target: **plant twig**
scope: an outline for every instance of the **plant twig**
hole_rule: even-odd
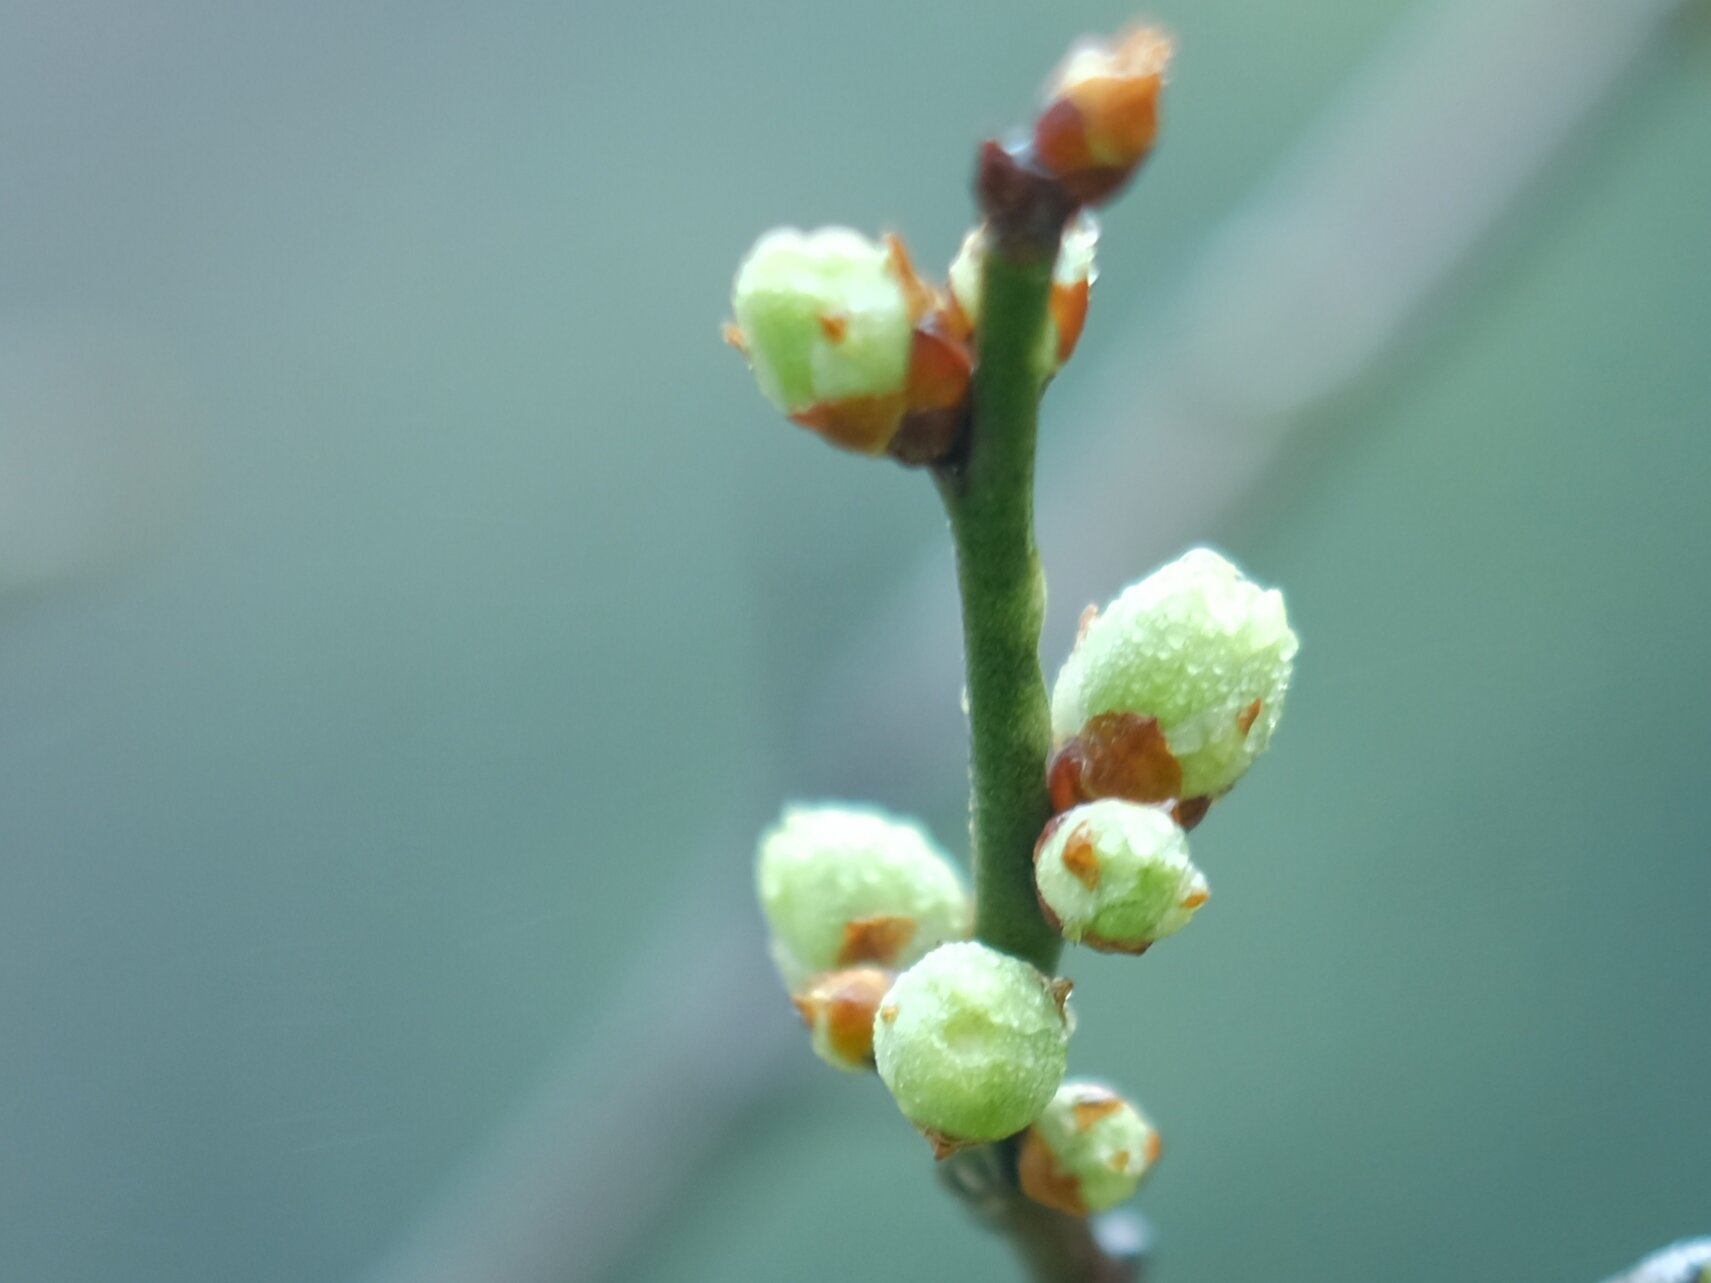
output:
[[[1013,1140],[959,1152],[940,1165],[941,1179],[981,1222],[1011,1243],[1037,1283],[1142,1283],[1149,1234],[1139,1218],[1129,1213],[1111,1213],[1091,1221],[1066,1215],[1030,1200],[1015,1183],[1016,1147]]]
[[[1033,486],[1038,407],[1044,381],[1035,358],[1044,328],[1058,235],[1054,229],[1048,244],[994,244],[984,267],[982,323],[973,389],[972,418],[964,450],[936,474],[954,538],[962,610],[971,746],[971,861],[976,878],[978,939],[1052,973],[1062,942],[1040,914],[1030,865],[1033,846],[1050,813],[1044,765],[1050,750],[1049,707],[1038,653],[1044,613],[1044,583],[1033,535]]]
[[[1051,746],[1050,712],[1039,654],[1046,591],[1033,531],[1033,493],[1038,413],[1046,379],[1037,359],[1047,321],[1052,275],[1067,210],[995,144],[988,144],[977,183],[994,233],[983,269],[982,312],[969,430],[962,451],[936,473],[953,534],[962,611],[971,749],[971,839],[979,939],[1053,974],[1063,943],[1038,908],[1033,873],[1033,847],[1051,812],[1045,769]],[[1019,1188],[1014,1138],[954,1154],[940,1169],[946,1184],[987,1227],[1009,1240],[1037,1283],[1137,1283],[1141,1235],[1129,1233],[1130,1252],[1108,1250],[1091,1222],[1043,1207]]]

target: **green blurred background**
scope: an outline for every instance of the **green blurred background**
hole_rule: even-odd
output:
[[[925,1151],[874,1083],[817,1072],[767,971],[748,889],[751,838],[786,796],[868,796],[962,833],[954,612],[941,514],[923,477],[838,455],[773,417],[717,334],[732,268],[755,233],[779,222],[901,227],[924,265],[948,260],[966,224],[970,144],[1020,118],[1068,40],[1130,19],[1120,3],[294,4],[10,0],[0,18],[0,1280],[544,1282],[1009,1278],[1010,1262],[937,1192]],[[1168,1157],[1140,1203],[1160,1234],[1159,1280],[1589,1283],[1673,1236],[1711,1230],[1711,500],[1711,25],[1704,5],[1656,0],[1159,0],[1151,12],[1181,39],[1164,149],[1109,218],[1088,338],[1048,401],[1040,531],[1054,592],[1047,667],[1066,650],[1075,613],[1194,540],[1214,540],[1287,594],[1305,649],[1276,748],[1195,838],[1219,894],[1193,930],[1139,964],[1077,956],[1076,1068],[1131,1085],[1166,1133]]]

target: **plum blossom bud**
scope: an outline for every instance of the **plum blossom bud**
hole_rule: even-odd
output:
[[[874,809],[839,805],[787,806],[779,822],[762,836],[757,855],[757,887],[763,913],[770,929],[773,958],[789,991],[799,994],[812,976],[864,963],[893,968],[907,967],[939,944],[967,936],[972,924],[972,906],[960,874],[919,825]]]
[[[1099,229],[1093,214],[1083,210],[1065,228],[1054,267],[1047,326],[1043,335],[1041,365],[1046,373],[1057,371],[1073,353],[1084,326],[1092,283],[1097,277],[1095,254]],[[949,271],[949,284],[959,318],[968,330],[978,330],[981,315],[982,276],[990,241],[990,231],[984,223],[968,233]]]
[[[793,1000],[811,1034],[811,1047],[822,1060],[840,1069],[855,1072],[873,1069],[873,1029],[879,1004],[894,981],[894,973],[878,967],[864,966],[828,973],[815,978],[804,992]]]
[[[1057,774],[1064,761],[1079,766],[1083,779],[1080,797],[1100,796],[1101,790],[1084,786],[1100,765],[1089,746],[1101,739],[1119,744],[1131,758],[1158,759],[1154,765],[1170,768],[1147,737],[1161,733],[1180,773],[1175,795],[1185,800],[1212,799],[1228,791],[1267,746],[1280,718],[1298,647],[1279,591],[1261,589],[1218,553],[1200,547],[1126,589],[1103,613],[1087,620],[1075,648],[1056,680],[1052,698],[1052,722],[1059,760],[1054,766],[1054,796],[1059,794]],[[1160,801],[1165,797],[1121,790],[1131,800]]]
[[[733,324],[726,328],[726,339],[747,356],[762,394],[795,422],[817,431],[833,444],[861,453],[885,453],[913,413],[942,417],[956,412],[966,399],[970,372],[967,350],[937,324],[939,298],[916,274],[899,239],[890,236],[878,243],[849,228],[833,227],[808,232],[786,227],[763,234],[742,262],[732,289]]]
[[[1042,909],[1067,940],[1106,952],[1141,953],[1157,941],[1181,929],[1210,896],[1206,879],[1190,860],[1186,837],[1167,808],[1109,799],[1079,805],[1051,821],[1035,853],[1035,878]]]
[[[1066,1008],[1067,982],[1051,981],[1027,963],[976,942],[943,945],[901,974],[882,1002],[874,1028],[874,1049],[878,1071],[902,1112],[944,1153],[960,1144],[996,1140],[1018,1132],[1038,1117],[1065,1073],[1070,1023]]]
[[[1075,199],[1088,204],[1102,203],[1120,189],[1151,151],[1158,129],[1158,100],[1172,51],[1171,41],[1158,30],[1142,28],[1131,32],[1114,44],[1088,40],[1072,50],[1053,80],[1046,106],[1035,123],[1034,153],[1042,168],[1055,175]]]
[[[1075,1216],[1104,1211],[1130,1198],[1161,1153],[1159,1134],[1137,1109],[1104,1084],[1084,1079],[1066,1080],[1023,1138],[1017,1169],[1022,1189],[1035,1201]]]

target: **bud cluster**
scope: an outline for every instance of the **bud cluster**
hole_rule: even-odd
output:
[[[972,720],[1010,754],[996,770],[975,754],[981,876],[1001,880],[975,931],[975,904],[957,867],[918,823],[863,806],[829,804],[790,806],[758,843],[755,878],[775,964],[819,1058],[844,1071],[875,1070],[900,1110],[940,1154],[994,1141],[1022,1191],[1040,1204],[1079,1217],[1130,1198],[1160,1155],[1159,1135],[1139,1108],[1100,1081],[1066,1077],[1073,1024],[1068,980],[1048,974],[1063,942],[1134,956],[1183,929],[1209,900],[1209,882],[1190,856],[1188,833],[1266,750],[1280,719],[1298,645],[1279,592],[1257,586],[1221,555],[1200,547],[1152,573],[1088,615],[1050,693],[1050,761],[1038,731],[1045,694],[1033,655],[1039,629],[1026,616],[997,648],[1019,689],[1011,708],[984,696]],[[982,335],[1028,375],[991,386],[1040,389],[1074,353],[1086,319],[1099,229],[1090,209],[1111,199],[1151,152],[1170,41],[1142,29],[1111,43],[1086,43],[1070,53],[1025,140],[982,147],[974,184],[985,220],[967,235],[942,284],[924,282],[895,235],[876,241],[847,228],[769,231],[750,249],[734,281],[727,338],[747,356],[761,393],[792,420],[853,451],[939,466],[960,557],[1026,541],[967,538],[965,525],[1010,502],[1026,523],[1035,423],[1022,415],[1000,467],[984,434],[1003,395],[970,405]],[[1030,548],[965,600],[965,618],[1007,627],[1018,585],[1038,587]],[[1017,484],[974,509],[961,492],[997,478]],[[1052,815],[1034,843],[1031,897],[1026,848],[1044,808],[1037,793],[1049,794]],[[1029,663],[1009,666],[1010,642],[1027,641]],[[1022,802],[1006,822],[985,826],[1013,798]],[[971,624],[969,669],[981,672]],[[1025,324],[1004,326],[1000,303]]]
[[[967,415],[989,232],[984,224],[969,232],[941,287],[923,282],[896,234],[876,242],[849,228],[776,229],[763,235],[744,258],[733,285],[727,341],[747,357],[761,393],[789,418],[843,449],[916,463],[938,463],[953,451]],[[1090,213],[1071,221],[1063,231],[1038,363],[1042,375],[1054,374],[1073,352],[1084,326],[1093,279],[1097,226]]]

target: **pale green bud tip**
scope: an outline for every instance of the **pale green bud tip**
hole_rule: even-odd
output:
[[[1067,939],[1107,952],[1138,953],[1184,927],[1210,895],[1206,879],[1190,860],[1186,837],[1168,808],[1109,799],[1079,805],[1056,819],[1035,854],[1035,876],[1042,908]]]
[[[1023,1190],[1036,1201],[1076,1216],[1106,1210],[1131,1197],[1160,1154],[1160,1137],[1145,1116],[1106,1085],[1088,1080],[1074,1079],[1065,1081],[1024,1137],[1019,1160],[1019,1177]]]
[[[874,809],[839,805],[787,806],[779,822],[763,835],[757,852],[757,890],[772,935],[772,954],[787,987],[797,993],[813,975],[864,962],[897,968],[908,966],[939,944],[967,936],[972,924],[972,906],[960,874],[919,825]]]
[[[748,357],[762,394],[786,414],[796,415],[833,401],[901,395],[907,382],[914,324],[908,294],[891,250],[853,230],[833,226],[808,233],[789,227],[764,233],[742,261],[733,286],[732,303],[735,325],[729,337]]]
[[[1097,276],[1095,255],[1099,232],[1097,221],[1091,212],[1083,210],[1066,226],[1055,265],[1048,319],[1042,338],[1041,360],[1048,373],[1057,369],[1071,355],[1084,325],[1090,287]],[[983,223],[968,233],[949,271],[950,292],[968,329],[978,329],[982,310],[982,282],[989,232]]]
[[[1065,1069],[1070,1026],[1064,1003],[1068,983],[1050,980],[1028,964],[976,942],[942,945],[902,974],[882,1001],[873,1031],[877,1068],[903,1114],[940,1146],[999,1139],[1016,1133],[1033,1121],[1061,1082]]]
[[[1052,703],[1054,738],[1061,743],[1078,734],[1093,716],[1124,712],[1156,719],[1181,767],[1183,798],[1214,797],[1227,791],[1267,746],[1280,718],[1298,647],[1280,592],[1259,588],[1221,555],[1200,547],[1130,587],[1088,625],[1056,682]]]

